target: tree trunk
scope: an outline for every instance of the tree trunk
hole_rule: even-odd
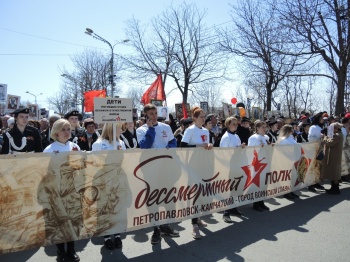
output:
[[[347,73],[347,68],[344,66],[343,66],[340,71],[338,76],[337,89],[337,94],[335,110],[335,115],[340,116],[340,114],[344,113],[344,101],[345,89]]]
[[[266,99],[267,99],[266,102],[266,109],[267,111],[271,111],[272,97],[272,93],[271,86],[267,86],[266,89],[267,92],[265,93],[267,94]]]

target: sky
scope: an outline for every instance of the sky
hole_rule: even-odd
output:
[[[60,70],[64,68],[73,69],[69,55],[77,54],[87,49],[95,48],[110,55],[110,49],[106,44],[85,34],[85,28],[91,28],[96,33],[109,41],[112,45],[125,39],[125,21],[133,17],[137,18],[143,23],[148,23],[150,19],[161,13],[172,3],[175,7],[183,2],[178,0],[168,1],[155,0],[147,1],[140,0],[136,1],[131,0],[127,1],[107,0],[94,1],[70,0],[51,1],[43,0],[0,0],[0,83],[8,85],[8,94],[21,96],[21,101],[34,103],[35,96],[40,107],[48,108],[47,97],[53,96],[59,89],[63,82]],[[186,3],[195,2],[198,8],[207,9],[206,24],[210,27],[230,22],[229,7],[229,0],[193,0]],[[119,44],[116,49],[119,54],[126,54],[133,51],[130,47]],[[175,91],[168,98],[168,105],[179,101],[179,91]],[[228,103],[233,96],[225,90]],[[33,95],[27,94],[26,91],[30,91]],[[127,83],[121,84],[128,87]]]

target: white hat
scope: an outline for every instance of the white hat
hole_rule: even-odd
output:
[[[14,117],[10,117],[7,121],[7,125],[9,126],[14,124],[15,120]]]

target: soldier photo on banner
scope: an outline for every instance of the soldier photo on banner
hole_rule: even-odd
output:
[[[32,118],[37,118],[38,116],[38,109],[37,105],[33,104],[28,104],[28,108],[30,109],[29,116]]]
[[[261,119],[261,109],[257,107],[252,107],[252,119],[256,120]]]
[[[209,114],[209,109],[208,102],[200,102],[200,108],[207,114],[205,115]]]
[[[7,97],[7,111],[11,112],[19,108],[20,100],[20,96],[10,95],[10,93]]]
[[[164,107],[160,106],[162,107],[157,107],[157,111],[158,117],[161,117],[165,119],[165,121],[169,121],[169,112],[168,107]]]
[[[151,100],[151,103],[157,107],[162,107],[163,105],[163,101],[159,100]]]
[[[0,84],[0,102],[2,103],[6,102],[7,92],[7,85],[5,84]]]
[[[175,106],[176,118],[179,119],[183,118],[184,115],[182,109],[182,104],[175,104]],[[190,105],[188,102],[186,105],[186,110],[189,117],[190,115]]]

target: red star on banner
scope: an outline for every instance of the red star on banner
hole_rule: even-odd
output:
[[[255,184],[258,187],[260,187],[260,175],[263,170],[267,165],[267,163],[262,163],[260,162],[266,158],[263,158],[259,160],[258,158],[258,154],[255,149],[254,152],[254,157],[252,161],[251,165],[249,165],[241,167],[247,176],[247,179],[244,188],[244,190],[248,188],[251,184]],[[254,175],[252,178],[252,166],[254,169]]]
[[[299,160],[294,163],[294,166],[297,172],[298,177],[296,180],[294,187],[300,184],[301,182],[302,184],[304,180],[303,181],[299,181],[299,177],[301,176],[304,179],[308,169],[312,159],[307,158],[303,155],[305,155],[305,152],[302,147],[301,150],[301,155],[299,159]],[[305,167],[305,169],[303,170],[298,167],[302,164],[304,163]],[[299,172],[303,172],[303,174],[301,173]]]

